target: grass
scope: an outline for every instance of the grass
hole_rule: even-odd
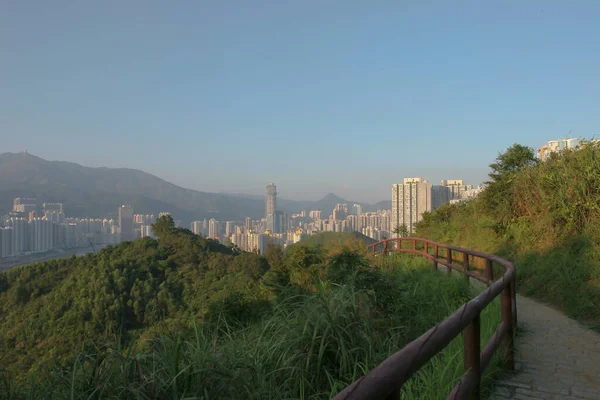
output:
[[[0,393],[1,399],[106,399],[325,399],[331,397],[457,309],[474,295],[474,289],[457,274],[447,278],[431,270],[429,261],[390,256],[375,272],[356,275],[343,284],[327,281],[318,281],[313,292],[289,292],[273,305],[272,311],[257,322],[245,324],[222,315],[211,323],[193,323],[186,329],[175,332],[166,331],[125,348],[96,344],[95,350],[79,354],[69,370],[42,371],[30,382],[19,384],[7,377]],[[462,341],[460,336],[409,380],[402,390],[402,399],[437,399],[446,397],[463,374]],[[500,313],[497,302],[493,302],[482,314],[482,345],[486,343],[499,323]],[[498,368],[498,362],[492,362],[486,371],[483,382],[484,390],[489,387]]]

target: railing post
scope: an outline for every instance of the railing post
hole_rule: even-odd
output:
[[[494,279],[493,267],[492,260],[488,259],[486,259],[486,273],[488,280],[487,285],[488,287],[493,283]]]
[[[512,314],[513,308],[512,304],[513,302],[512,287],[515,282],[510,282],[503,290],[501,296],[501,306],[502,322],[507,325],[507,330],[505,336],[502,341],[505,353],[505,360],[504,369],[514,371],[514,345],[513,341],[514,339],[513,318]]]
[[[517,326],[517,312],[516,291],[516,281],[517,283],[516,274],[516,269],[515,267],[513,281],[511,285],[512,297],[512,308],[513,326],[513,330],[516,330]]]
[[[413,251],[412,253],[414,259],[416,256],[416,239],[414,239],[412,240],[413,244]]]
[[[427,242],[425,242],[424,247],[424,252],[428,254],[429,254],[429,243]]]
[[[439,249],[438,245],[434,245],[434,258],[432,263],[433,265],[433,269],[436,270],[438,269],[438,264],[437,260],[439,257]]]
[[[469,271],[469,257],[468,253],[464,252],[463,253],[463,266],[465,274],[467,283],[469,283],[469,275],[467,274]]]
[[[450,248],[448,246],[446,249],[447,251],[447,255],[446,253],[447,258],[447,262],[450,264],[452,264],[452,252]],[[452,270],[452,268],[451,267],[447,267],[447,271],[449,275],[451,274]]]
[[[479,400],[480,396],[480,391],[479,391],[481,376],[480,353],[480,317],[478,314],[473,320],[469,326],[467,326],[463,332],[464,358],[464,369],[465,373],[472,371],[476,379],[476,385],[472,392],[468,394],[467,398],[471,400]]]

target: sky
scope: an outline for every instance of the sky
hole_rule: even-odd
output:
[[[166,1],[140,0],[91,2],[69,1],[0,1],[0,153],[27,151],[45,159],[70,161],[89,166],[126,167],[140,169],[187,188],[205,191],[263,194],[267,183],[276,182],[280,197],[299,200],[318,199],[330,191],[350,200],[373,202],[391,198],[391,186],[407,177],[422,176],[435,184],[441,179],[463,179],[475,186],[486,179],[490,162],[510,145],[518,143],[536,148],[557,137],[600,137],[600,1],[509,0],[497,1],[286,1]]]

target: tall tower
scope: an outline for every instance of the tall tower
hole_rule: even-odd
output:
[[[265,208],[265,217],[272,215],[274,216],[276,211],[276,184],[272,183],[267,185],[266,189]]]
[[[130,241],[134,240],[134,235],[133,212],[133,208],[128,205],[122,205],[119,209],[119,225],[121,237],[121,241]]]

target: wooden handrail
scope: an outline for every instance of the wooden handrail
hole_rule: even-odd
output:
[[[400,391],[405,382],[431,358],[444,349],[455,338],[463,332],[464,362],[465,373],[446,399],[479,399],[479,390],[481,375],[500,346],[504,346],[505,368],[514,370],[513,340],[516,323],[516,300],[515,296],[516,270],[512,263],[497,256],[419,238],[405,238],[388,239],[369,246],[375,254],[386,254],[390,252],[404,252],[421,256],[432,261],[433,268],[437,269],[439,265],[445,266],[449,272],[453,270],[460,271],[468,278],[473,278],[485,283],[488,287],[441,322],[394,354],[389,357],[376,367],[340,392],[332,399],[343,400],[398,399]],[[495,298],[501,294],[501,307],[502,321],[482,352],[480,344],[480,313]],[[485,275],[469,270],[469,256],[485,260]],[[505,268],[505,273],[494,281],[493,262]],[[455,265],[452,252],[461,253],[463,266]],[[445,249],[445,258],[440,258],[439,249]],[[412,246],[403,249],[402,242],[409,242]],[[424,251],[416,250],[420,243]],[[429,249],[433,249],[433,255],[429,253]]]

